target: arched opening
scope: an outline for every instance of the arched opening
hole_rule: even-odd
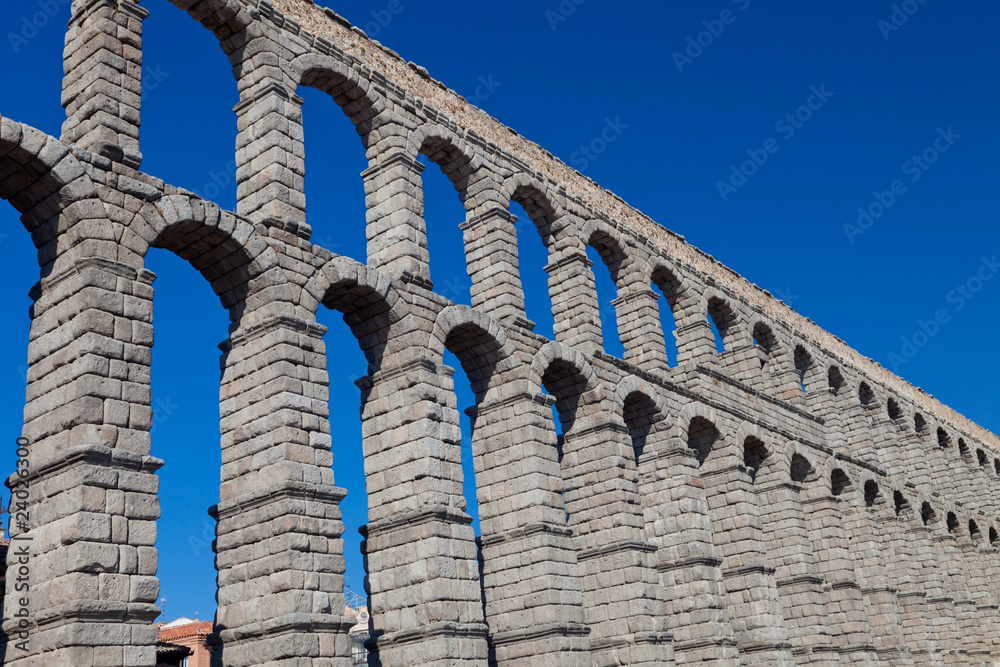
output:
[[[627,263],[627,256],[622,248],[607,233],[595,232],[588,241],[587,252],[588,258],[593,264],[598,298],[601,330],[604,350],[609,355],[624,359],[625,352],[621,337],[615,302],[618,297],[623,270]],[[607,270],[598,270],[597,266],[603,266]]]
[[[688,429],[687,438],[688,447],[695,453],[699,467],[703,466],[711,453],[714,446],[719,440],[721,436],[715,425],[702,417],[696,417],[692,419]]]
[[[920,413],[916,413],[914,416],[914,428],[916,433],[921,436],[924,435],[926,428],[926,421]]]
[[[678,362],[677,318],[682,297],[682,283],[679,277],[671,270],[660,265],[652,272],[652,287],[662,293],[666,305],[660,304],[659,311],[661,326],[664,336],[669,366],[674,367]]]
[[[805,457],[797,453],[792,456],[790,471],[790,477],[793,483],[804,484],[813,472],[813,468],[811,464]]]
[[[995,527],[991,526],[989,529],[989,543],[992,545],[996,544],[1000,537]]]
[[[937,521],[937,516],[929,502],[924,502],[921,507],[921,519],[924,526],[929,526],[933,524]]]
[[[954,512],[948,512],[946,518],[946,526],[949,533],[954,535],[958,529],[960,524],[958,518]]]
[[[340,256],[349,257],[361,263],[367,263],[368,253],[366,231],[366,197],[364,180],[361,175],[369,166],[364,145],[350,119],[346,118],[327,90],[330,85],[330,75],[317,71],[306,79],[296,92],[304,100],[301,111],[303,142],[303,190],[307,207],[306,221],[312,229],[310,242]]]
[[[160,517],[157,522],[158,577],[160,581],[161,618],[168,622],[182,617],[212,621],[216,610],[216,563],[212,545],[216,535],[216,523],[206,512],[220,501],[220,471],[224,463],[220,444],[219,369],[219,342],[226,337],[230,317],[205,279],[171,251],[153,250],[146,254],[146,268],[157,275],[153,299],[153,322],[156,340],[151,352],[150,377],[152,416],[150,431],[152,455],[166,462],[158,472]],[[224,408],[222,418],[228,417]]]
[[[895,399],[890,397],[887,402],[887,413],[891,421],[895,421],[900,420],[901,412],[899,404]]]
[[[468,181],[467,158],[458,150],[445,141],[428,141],[422,148],[418,160],[425,168],[422,174],[423,217],[425,222],[430,271],[435,292],[456,304],[471,305],[471,294],[472,282],[468,272],[465,238],[459,227],[466,220],[465,197],[465,187]],[[439,169],[428,168],[436,165]]]
[[[971,519],[968,522],[969,538],[974,542],[978,542],[981,536],[981,533],[978,525],[975,520]]]
[[[752,333],[754,343],[762,354],[760,362],[762,371],[766,370],[777,349],[777,340],[769,326],[763,322],[757,322],[754,326]]]
[[[760,470],[764,465],[769,453],[764,442],[757,438],[750,436],[745,440],[743,448],[744,465],[745,465],[752,482],[756,482],[757,476]]]
[[[516,193],[520,200],[512,199],[509,209],[510,213],[517,217],[516,229],[517,245],[517,267],[521,281],[525,304],[525,314],[527,319],[535,324],[533,332],[554,341],[554,317],[549,288],[549,275],[545,269],[550,264],[550,251],[549,246],[553,241],[551,234],[552,224],[549,219],[551,215],[531,197],[531,193]]]
[[[716,351],[721,354],[731,349],[734,341],[735,327],[737,320],[736,314],[728,303],[718,297],[711,297],[708,302],[708,318],[712,328],[716,344]]]
[[[868,383],[862,382],[859,388],[859,399],[862,405],[866,408],[868,408],[872,406],[875,400],[875,395]]]
[[[963,438],[958,438],[958,447],[959,453],[962,459],[968,463],[971,463],[971,453],[970,449],[967,444]]]
[[[880,495],[880,490],[878,484],[872,480],[867,480],[864,486],[864,496],[866,507],[873,507],[878,500]]]
[[[828,371],[827,375],[828,381],[828,386],[834,396],[837,396],[846,384],[846,382],[840,370],[837,366],[831,366]]]
[[[977,460],[980,467],[985,469],[988,464],[988,458],[983,449],[977,449],[976,452]]]
[[[831,476],[831,487],[832,495],[837,496],[841,496],[851,488],[851,481],[846,472],[839,468],[833,470]]]
[[[646,448],[647,438],[652,427],[661,417],[655,401],[647,395],[635,390],[626,397],[623,408],[623,420],[630,434],[635,460],[637,465]]]
[[[941,449],[946,449],[951,445],[951,440],[949,436],[946,431],[942,428],[938,428],[936,432],[937,442]]]
[[[999,478],[1000,476],[1000,458],[995,458],[994,461],[994,469],[995,473]]]
[[[909,503],[901,492],[897,490],[893,495],[895,512],[896,516],[904,516],[909,510]]]
[[[813,361],[811,355],[801,346],[796,346],[794,353],[794,363],[796,371],[799,388],[804,394],[809,390],[806,386],[808,375],[813,365]]]
[[[237,202],[237,166],[234,155],[237,129],[231,109],[239,102],[239,93],[231,62],[212,33],[192,20],[188,14],[168,2],[158,4],[143,22],[143,74],[141,104],[141,148],[143,155],[142,170],[178,187],[183,187],[227,210],[235,210]],[[192,97],[198,91],[212,91],[197,107],[196,113],[192,106]],[[189,150],[178,150],[179,136]]]

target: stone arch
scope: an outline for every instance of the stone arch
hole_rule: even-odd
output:
[[[673,436],[682,440],[686,440],[693,421],[697,419],[707,422],[713,425],[719,432],[719,437],[725,437],[725,433],[722,430],[722,423],[718,414],[712,407],[700,402],[692,402],[683,406],[679,412],[674,424],[673,431]]]
[[[657,391],[649,383],[629,374],[620,382],[614,396],[616,411],[630,433],[637,464],[642,454],[647,450],[647,438],[655,428],[662,433],[669,420],[665,402]]]
[[[146,203],[133,219],[131,226],[133,232],[145,242],[139,250],[143,258],[150,247],[169,250],[188,262],[205,277],[230,313],[231,320],[236,322],[247,312],[251,312],[271,301],[290,301],[285,274],[280,266],[277,254],[251,224],[230,212],[221,210],[216,204],[204,201],[193,195],[169,195]]]
[[[332,258],[316,271],[302,290],[301,306],[314,317],[321,304],[339,311],[359,342],[369,364],[369,375],[380,369],[385,357],[401,349],[409,342],[405,334],[410,328],[404,323],[410,316],[408,307],[387,276],[350,258],[338,256]]]
[[[520,204],[533,222],[550,254],[565,246],[574,246],[582,250],[584,245],[573,235],[569,233],[569,222],[567,213],[556,194],[547,184],[525,173],[515,173],[504,180],[498,187],[499,202],[504,209],[509,209],[512,201]]]
[[[844,392],[847,382],[840,368],[837,364],[831,364],[828,368],[826,373],[828,386],[831,392],[836,396],[841,396]]]
[[[455,305],[446,308],[439,313],[429,339],[428,350],[432,359],[440,364],[446,349],[451,350],[458,358],[467,374],[478,399],[482,400],[489,390],[496,392],[502,382],[510,380],[519,365],[516,349],[507,337],[506,331],[497,320],[463,305]]]
[[[810,453],[806,452],[798,443],[793,442],[789,444],[790,477],[793,482],[801,484],[814,481],[818,476],[819,470]]]
[[[796,340],[793,346],[793,365],[803,391],[811,392],[816,390],[818,381],[822,372],[822,365],[812,347],[802,340]]]
[[[738,308],[734,306],[731,299],[714,288],[709,288],[704,295],[704,308],[702,312],[716,327],[721,337],[725,352],[730,352],[739,344],[742,333],[742,320]]]
[[[386,101],[356,69],[331,56],[310,51],[293,59],[290,64],[296,87],[305,86],[327,93],[351,120],[359,134],[364,138],[372,128],[371,122],[387,108]]]
[[[107,217],[104,208],[97,196],[95,185],[71,150],[58,140],[30,126],[0,116],[0,198],[8,201],[21,215],[22,224],[31,235],[35,246],[41,249],[45,244],[53,242],[65,244],[80,240],[76,230],[63,231],[61,237],[54,218],[72,206],[76,208],[73,217],[78,219]],[[56,258],[58,251],[53,243],[50,250],[40,253],[39,260],[43,264]]]
[[[237,0],[169,0],[175,6],[184,11],[210,31],[223,43],[223,47],[229,53],[236,49],[236,45],[228,45],[223,41],[253,25],[259,27],[245,7]]]
[[[494,190],[493,181],[480,156],[472,151],[465,141],[449,129],[435,124],[424,124],[409,135],[407,152],[414,157],[422,154],[439,167],[443,174],[452,182],[465,208],[470,213],[477,210],[484,202],[478,201],[476,195],[489,196]]]
[[[544,385],[543,378],[549,369],[556,364],[568,369],[574,369],[573,379],[580,384],[579,393],[585,393],[600,388],[597,377],[592,367],[583,354],[574,348],[552,341],[543,346],[533,357],[528,374],[529,385],[540,391]]]
[[[628,289],[634,283],[641,283],[643,277],[646,273],[641,266],[636,267],[638,260],[633,254],[622,235],[612,226],[594,219],[588,219],[583,223],[580,233],[581,240],[585,245],[593,248],[600,256],[611,275],[620,295]]]

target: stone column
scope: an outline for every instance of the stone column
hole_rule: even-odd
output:
[[[843,496],[847,502],[843,508],[844,524],[868,613],[877,655],[881,664],[894,665],[914,665],[905,642],[902,629],[902,622],[897,592],[886,570],[885,563],[896,560],[890,545],[879,539],[876,532],[876,520],[886,504],[884,495],[871,496],[869,491],[852,488]]]
[[[757,493],[761,501],[761,516],[768,557],[775,568],[775,576],[781,600],[781,608],[797,664],[820,665],[824,667],[834,667],[840,664],[839,653],[829,633],[830,615],[828,609],[828,595],[816,565],[800,498],[801,483],[780,479],[788,474],[773,463],[769,466],[773,472],[757,482]]]
[[[71,17],[65,40],[62,103],[68,116],[62,127],[62,140],[137,169],[141,166],[142,157],[139,146],[140,102],[142,91],[142,39],[143,21],[149,13],[132,0],[74,0],[71,7]]]
[[[220,503],[209,511],[217,519],[216,560],[219,590],[216,630],[222,642],[221,663],[226,667],[246,667],[292,661],[305,666],[350,666],[351,649],[347,631],[354,621],[344,616],[343,524],[338,503],[347,493],[334,485],[327,402],[328,396],[322,326],[285,315],[251,317],[244,313],[244,324],[223,346],[223,373],[221,394],[222,476]]]
[[[552,398],[512,391],[500,397],[485,399],[474,413],[473,450],[479,499],[485,605],[492,659],[501,667],[533,667],[540,664],[591,666],[589,627],[585,624],[581,568],[566,517],[551,409]]]
[[[967,665],[965,651],[961,644],[961,634],[955,613],[954,599],[946,582],[946,573],[942,568],[939,551],[934,538],[933,521],[929,521],[927,525],[913,525],[909,528],[914,546],[915,557],[921,568],[921,575],[927,595],[926,600],[929,616],[941,650],[944,663],[950,665]]]
[[[305,177],[305,152],[302,119],[302,99],[282,83],[272,80],[266,80],[241,92],[241,101],[233,109],[237,116],[238,133],[236,147],[237,213],[251,221],[286,230],[306,240],[310,238],[311,228],[306,224]]]
[[[977,609],[977,604],[972,594],[967,580],[968,566],[964,561],[960,540],[969,539],[956,529],[956,534],[940,534],[936,536],[937,555],[946,576],[945,580],[953,599],[956,619],[961,638],[961,645],[967,661],[971,664],[978,664],[988,657],[989,651],[985,641],[985,631]]]
[[[647,286],[639,286],[637,290],[627,292],[612,302],[616,310],[619,332],[625,351],[625,360],[650,372],[667,371],[669,366],[667,359],[665,343],[657,305],[658,295]]]
[[[159,516],[157,469],[164,463],[150,456],[151,409],[149,379],[152,332],[153,273],[99,257],[80,257],[84,243],[60,258],[54,270],[32,289],[33,306],[28,353],[29,372],[23,441],[27,455],[7,484],[16,492],[9,563],[25,569],[9,570],[3,628],[6,638],[2,660],[5,665],[126,665],[154,667],[157,630],[151,623],[159,615],[155,521]],[[68,206],[60,223],[91,217],[90,223],[109,224],[100,218],[103,208],[93,200]]]
[[[429,289],[433,286],[430,275],[421,174],[425,168],[416,158],[401,150],[378,152],[371,166],[362,173],[365,185],[367,213],[368,265],[394,278],[415,283]]]
[[[908,510],[900,507],[894,516],[887,513],[880,514],[876,519],[882,540],[890,547],[896,558],[892,566],[887,568],[892,584],[897,590],[904,640],[916,664],[943,665],[944,661],[940,644],[927,601],[928,590],[925,572],[917,556],[918,546],[907,528]]]
[[[359,381],[363,394],[363,437],[369,505],[369,522],[364,546],[370,587],[373,636],[370,645],[383,665],[414,667],[428,665],[486,666],[488,648],[475,537],[462,489],[461,433],[451,368],[435,364],[408,351],[395,362],[389,358],[381,366],[385,369]]]
[[[640,488],[649,542],[657,546],[658,565],[665,597],[667,627],[674,635],[673,645],[678,664],[704,663],[724,667],[739,667],[739,656],[727,609],[726,593],[720,568],[722,561],[714,546],[704,482],[697,476],[697,459],[681,438],[650,438],[639,462]]]
[[[493,317],[499,321],[512,323],[530,330],[535,326],[525,317],[524,296],[519,274],[518,251],[516,232],[517,217],[502,208],[492,208],[478,215],[470,215],[466,221],[460,225],[463,235],[468,273],[472,279],[471,298],[472,307]]]
[[[803,513],[812,543],[819,575],[823,577],[828,597],[829,624],[843,664],[861,667],[874,667],[878,662],[864,601],[851,556],[848,539],[843,524],[840,497],[832,494],[817,481],[807,485],[803,502]]]
[[[723,558],[722,570],[732,624],[741,655],[741,665],[794,665],[787,629],[784,624],[777,586],[774,577],[774,568],[768,565],[756,495],[745,467],[734,454],[726,451],[715,451],[699,471],[705,483],[714,543]]]
[[[656,565],[657,546],[646,541],[645,526],[634,473],[629,474],[626,458],[634,455],[628,433],[622,424],[610,421],[600,412],[601,404],[594,402],[578,407],[570,429],[565,432],[562,466],[569,525],[575,536],[582,577],[584,614],[591,631],[590,641],[595,665],[651,666],[673,664],[671,636],[666,630],[664,605]]]
[[[554,317],[554,334],[558,342],[587,351],[602,350],[603,346],[599,305],[594,275],[591,269],[593,265],[583,248],[569,247],[550,254],[551,261],[544,269],[549,275],[548,281]]]

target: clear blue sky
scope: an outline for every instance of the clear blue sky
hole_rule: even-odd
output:
[[[500,3],[402,0],[403,11],[370,33],[469,98],[492,89],[480,106],[759,285],[888,368],[895,359],[901,375],[995,432],[1000,429],[994,378],[1000,376],[996,342],[1000,280],[989,281],[968,300],[957,291],[999,250],[998,213],[1000,5],[925,0],[897,31],[883,28],[894,12],[890,1],[845,0],[802,3],[731,0],[626,3],[591,0],[564,3],[516,0]],[[151,251],[147,264],[156,274],[153,392],[156,414],[153,453],[167,461],[161,476],[160,573],[168,616],[212,616],[215,604],[210,522],[204,510],[219,499],[218,356],[229,318],[194,269],[164,251]],[[164,0],[145,0],[147,86],[143,111],[144,170],[232,207],[236,90],[228,62],[211,34]],[[347,118],[322,94],[302,89],[306,121],[309,218],[315,241],[338,253],[364,259],[363,149]],[[70,2],[51,0],[60,12],[23,43],[24,19],[45,10],[36,0],[1,4],[0,113],[58,135],[63,112],[59,105],[62,43]],[[29,299],[26,292],[38,278],[33,249],[11,206],[1,205],[0,261],[6,268],[7,295],[0,302],[0,430],[12,445],[22,418]],[[345,504],[350,587],[363,590],[356,526],[365,521],[357,391],[351,382],[366,371],[363,357],[338,315],[324,311],[330,357],[332,414],[337,424],[335,475],[351,494]],[[440,291],[460,302],[469,300],[458,226],[465,214],[445,176],[431,168],[425,174],[433,276]],[[542,269],[545,259],[535,236],[520,234],[529,316],[551,333]],[[370,24],[389,2],[358,0],[333,7],[356,24]],[[879,214],[875,192],[891,192],[897,179],[895,201],[860,235],[843,227],[857,222],[859,206]],[[620,136],[593,160],[581,152],[610,122],[619,124]],[[948,320],[919,350],[903,346],[941,309]],[[912,162],[952,128],[946,151],[932,164]],[[754,155],[761,164],[732,190],[719,186]],[[459,373],[459,406],[473,404]],[[602,302],[609,299],[610,280],[599,271]],[[806,121],[781,119],[798,111]]]

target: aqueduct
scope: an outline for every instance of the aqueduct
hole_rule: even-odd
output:
[[[3,665],[155,666],[157,470],[163,462],[151,456],[150,364],[153,280],[143,261],[150,247],[171,250],[200,271],[231,315],[220,397],[222,464],[216,535],[219,658],[225,666],[347,667],[351,661],[344,608],[341,491],[333,479],[324,334],[315,317],[321,306],[342,312],[370,366],[360,384],[369,511],[366,542],[374,665],[449,665],[970,665],[1000,661],[999,443],[996,437],[898,378],[488,116],[336,15],[305,0],[286,0],[284,12],[264,0],[169,0],[215,34],[233,66],[238,88],[238,209],[232,213],[141,171],[139,128],[143,9],[131,0],[74,0],[66,42],[63,134],[59,140],[6,117],[0,120],[0,195],[16,207],[39,252],[42,278],[34,288],[24,432],[30,461],[28,483],[30,524],[12,537],[31,540],[30,601],[22,615],[14,577],[8,577]],[[354,123],[366,156],[368,262],[362,265],[309,242],[299,85],[326,91]],[[473,307],[455,305],[433,291],[423,219],[421,153],[447,173],[468,213],[463,228]],[[523,205],[545,247],[556,340],[538,336],[525,315],[511,202]],[[482,537],[477,544],[462,492],[459,416],[446,350],[458,357],[476,393],[473,440]],[[603,353],[594,272],[607,270],[619,288],[615,306],[624,359]],[[659,309],[668,308],[676,321],[677,364],[668,364]],[[592,266],[586,248],[596,248],[605,266]]]

